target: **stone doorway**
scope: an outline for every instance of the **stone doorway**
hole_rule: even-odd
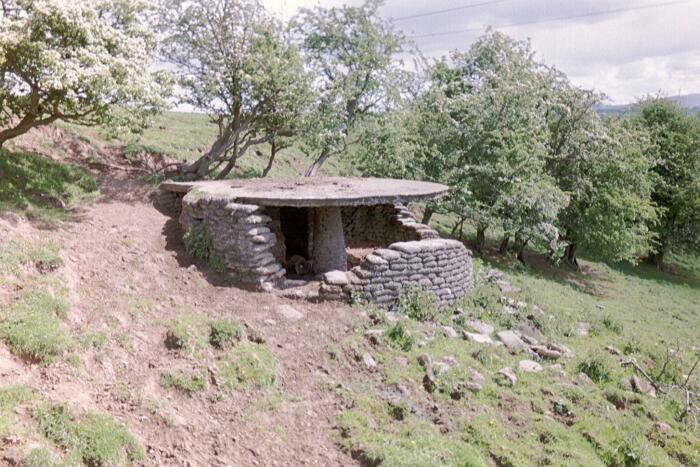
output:
[[[284,240],[285,262],[288,274],[297,275],[307,275],[312,274],[311,260],[310,229],[310,218],[311,214],[309,208],[281,207],[279,211],[280,221],[280,229]]]

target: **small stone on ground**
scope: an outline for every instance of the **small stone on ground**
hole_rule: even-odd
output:
[[[526,348],[527,346],[519,336],[514,332],[510,330],[503,330],[505,331],[500,331],[496,334],[499,340],[511,351],[518,351]]]
[[[535,373],[543,371],[543,367],[538,363],[534,361],[530,360],[523,360],[519,362],[518,369],[522,372],[531,373]]]
[[[475,342],[484,344],[488,344],[492,345],[494,343],[490,336],[483,334],[472,333],[465,331],[463,333],[464,339]]]
[[[514,372],[511,368],[507,367],[498,371],[494,377],[496,383],[502,386],[514,386],[517,382],[517,378]]]
[[[295,321],[299,320],[303,318],[303,314],[299,311],[293,307],[289,305],[284,304],[280,305],[276,308],[276,313],[286,320],[291,321]]]
[[[481,334],[490,335],[494,332],[495,328],[491,325],[478,320],[468,320],[465,324],[477,333]]]

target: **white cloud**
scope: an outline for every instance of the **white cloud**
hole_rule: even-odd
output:
[[[700,92],[700,1],[694,0],[669,5],[669,0],[620,0],[616,1],[594,0],[504,0],[493,4],[395,22],[408,33],[417,35],[543,20],[557,17],[572,16],[619,9],[635,9],[629,11],[512,27],[503,27],[501,31],[520,39],[530,38],[535,52],[547,63],[556,66],[569,75],[573,82],[605,92],[616,103],[629,102],[646,94],[661,92],[669,95]],[[484,2],[476,0],[386,0],[382,13],[393,18]],[[482,32],[481,31],[419,38],[415,41],[427,56],[437,56],[455,48],[466,49]],[[359,5],[363,0],[262,0],[269,10],[284,18],[290,18],[299,7],[324,6]],[[655,9],[647,6],[665,4]]]

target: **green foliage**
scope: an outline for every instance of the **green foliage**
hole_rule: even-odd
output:
[[[308,76],[298,51],[286,33],[286,28],[256,0],[203,0],[196,2],[181,0],[163,0],[160,17],[164,38],[162,50],[164,58],[173,64],[179,75],[179,84],[182,89],[180,101],[206,112],[221,130],[207,152],[187,169],[200,177],[206,177],[224,162],[231,161],[217,176],[225,176],[251,145],[279,139],[289,134],[298,127],[303,112],[310,97]]]
[[[635,121],[649,132],[651,143],[648,151],[653,164],[652,171],[655,177],[651,199],[661,209],[659,222],[648,224],[656,235],[657,242],[654,249],[660,256],[661,262],[664,254],[672,250],[679,251],[700,251],[700,238],[697,234],[700,229],[700,121],[696,118],[688,115],[675,103],[669,100],[650,98],[639,102],[640,112]]]
[[[0,120],[0,146],[7,140],[27,132],[32,128],[59,120],[88,125],[106,125],[137,130],[145,126],[147,117],[166,104],[164,99],[169,91],[162,73],[150,71],[151,56],[156,44],[156,36],[148,23],[149,12],[146,4],[133,0],[97,3],[84,0],[70,2],[43,2],[29,1],[13,2],[9,6],[11,13],[4,13],[0,38],[0,105],[4,111]]]
[[[267,347],[261,344],[251,344],[239,345],[231,350],[217,363],[218,370],[217,377],[222,388],[228,391],[257,388],[266,388],[272,386],[275,380],[275,361],[274,357]]]
[[[386,339],[390,346],[403,351],[406,352],[410,351],[414,345],[414,339],[413,337],[406,328],[404,322],[400,320],[393,324],[385,333]]]
[[[398,300],[398,311],[409,318],[419,321],[435,321],[439,314],[439,308],[435,296],[431,291],[418,287],[409,287],[400,290]]]
[[[167,389],[174,388],[184,392],[188,394],[192,394],[200,391],[204,389],[206,385],[205,377],[200,374],[191,375],[182,371],[168,371],[161,374],[160,381],[161,386]]]
[[[592,355],[580,362],[577,366],[577,370],[584,373],[595,382],[600,383],[605,383],[611,381],[612,377],[612,371],[610,368],[610,364],[608,360],[600,355]]]
[[[210,323],[209,343],[213,346],[219,348],[226,348],[231,346],[240,341],[245,334],[244,329],[240,322],[229,319],[221,319]]]
[[[107,464],[122,464],[131,463],[143,459],[144,454],[136,439],[131,435],[125,426],[106,415],[88,412],[80,416],[75,416],[64,405],[55,405],[46,403],[38,407],[33,414],[43,435],[60,447],[75,453],[79,456],[85,464],[93,466],[101,466]]]
[[[0,387],[0,436],[4,436],[16,429],[15,422],[16,407],[23,402],[32,400],[36,397],[32,390],[22,385],[13,385],[9,386]]]
[[[39,156],[26,153],[0,150],[0,210],[9,210],[20,211],[31,218],[46,220],[65,217],[65,209],[73,206],[79,202],[97,196],[97,185],[94,178],[84,173],[81,169],[65,163],[53,161]]]
[[[213,242],[211,235],[203,224],[199,224],[189,228],[183,237],[185,248],[188,254],[194,257],[206,260],[210,268],[215,271],[221,273],[225,272],[226,266],[224,262],[215,252]]]
[[[406,50],[406,37],[378,12],[381,1],[369,0],[358,6],[301,8],[300,12],[291,22],[291,29],[300,39],[300,49],[313,78],[309,84],[314,93],[308,116],[304,122],[301,136],[303,152],[314,155],[315,163],[307,170],[306,175],[314,175],[326,160],[332,157],[347,154],[350,137],[364,120],[373,114],[378,114],[384,108],[392,106],[405,86],[406,74],[395,57]]]

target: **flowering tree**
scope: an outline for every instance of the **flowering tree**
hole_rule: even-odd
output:
[[[157,42],[149,24],[146,4],[137,0],[4,0],[0,13],[0,128],[0,146],[5,142],[36,127],[60,120],[83,125],[101,125],[126,128],[136,131],[146,125],[149,116],[165,105],[163,97],[168,91],[168,83],[164,74],[149,72],[150,54]]]
[[[286,36],[284,26],[268,14],[257,0],[162,0],[161,16],[164,37],[162,52],[164,59],[176,67],[182,92],[181,101],[208,113],[219,126],[219,134],[208,150],[198,160],[183,169],[188,178],[204,178],[213,174],[220,179],[226,177],[235,166],[238,159],[253,145],[272,142],[272,159],[283,138],[294,134],[309,100],[309,82],[298,52]]]

